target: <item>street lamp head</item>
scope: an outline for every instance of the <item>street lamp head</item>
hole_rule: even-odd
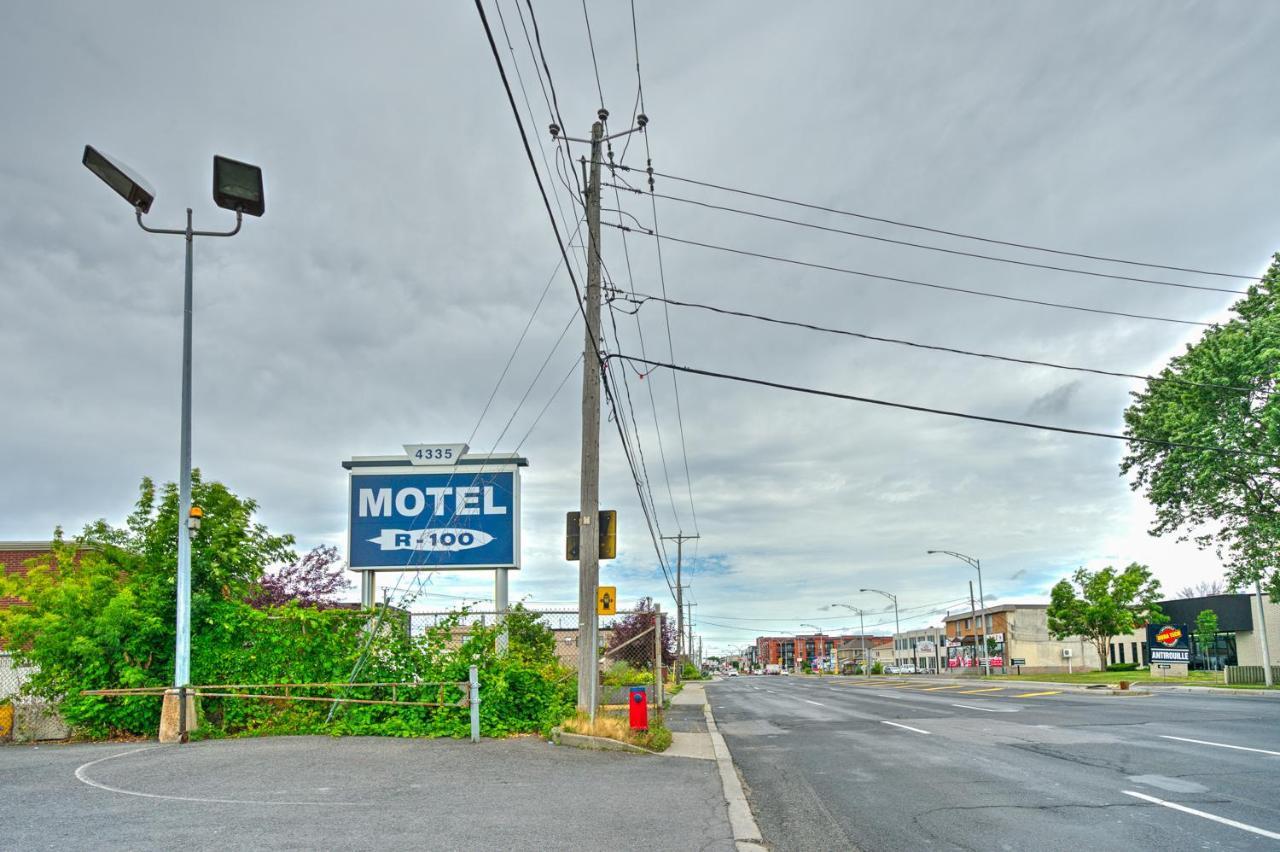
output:
[[[111,158],[89,145],[85,145],[81,162],[142,214],[149,212],[155,197],[154,192],[144,179],[118,159]]]
[[[221,207],[257,217],[262,216],[265,208],[262,172],[260,167],[234,160],[221,156],[214,156],[213,195],[216,204]]]

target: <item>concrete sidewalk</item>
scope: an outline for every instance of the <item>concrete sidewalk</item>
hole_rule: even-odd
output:
[[[705,691],[702,683],[686,683],[682,690],[671,699],[671,705],[665,712],[665,723],[672,732],[672,744],[663,754],[667,756],[714,760],[715,756],[711,737],[707,729],[706,719],[703,708],[706,703]]]
[[[2,847],[70,849],[315,849],[320,848],[482,850],[537,849],[577,850],[736,849],[716,763],[554,747],[534,737],[480,742],[359,737],[278,737],[200,742],[181,747],[150,744],[0,746],[0,792],[6,805]]]

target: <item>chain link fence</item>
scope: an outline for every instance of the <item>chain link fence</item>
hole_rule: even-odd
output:
[[[43,700],[21,695],[21,689],[35,669],[19,665],[10,652],[0,652],[0,741],[34,741],[66,738],[68,732],[54,708]]]
[[[600,616],[599,623],[598,679],[598,705],[605,707],[626,707],[631,686],[646,686],[648,704],[660,709],[662,702],[663,657],[671,655],[664,651],[661,637],[674,629],[668,624],[655,631],[655,621],[667,622],[666,615],[656,618],[654,612],[638,610],[619,611],[613,616]],[[446,644],[455,648],[464,643],[474,627],[491,627],[500,620],[501,614],[495,610],[442,611],[413,612],[409,614],[409,628],[413,636],[421,636],[431,629],[449,625],[451,635]],[[560,665],[575,672],[578,668],[580,627],[578,609],[556,609],[526,610],[553,634],[555,655]]]

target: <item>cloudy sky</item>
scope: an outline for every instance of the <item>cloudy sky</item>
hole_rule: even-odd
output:
[[[580,375],[574,372],[531,433],[533,422],[581,351],[575,301],[478,16],[471,3],[112,3],[4,4],[0,17],[0,463],[0,539],[31,539],[128,514],[140,477],[177,478],[182,241],[142,234],[124,204],[77,162],[87,142],[130,162],[158,191],[151,224],[176,228],[190,205],[199,229],[231,224],[208,196],[213,153],[262,164],[268,211],[234,239],[196,241],[194,458],[204,474],[260,501],[262,520],[308,547],[345,540],[347,457],[398,452],[404,442],[456,441],[525,455],[523,567],[511,588],[533,606],[567,604],[576,597],[576,567],[562,560],[563,513],[577,504]],[[1280,156],[1278,9],[1274,3],[652,3],[635,3],[648,142],[655,169],[674,175],[967,234],[1155,263],[1257,275],[1280,244],[1275,182]],[[870,586],[899,594],[905,626],[927,623],[968,595],[969,568],[924,551],[949,548],[981,558],[989,598],[1035,601],[1074,567],[1146,561],[1169,588],[1221,575],[1213,557],[1145,533],[1151,515],[1117,472],[1122,443],[979,423],[680,375],[681,434],[671,373],[626,376],[662,534],[700,533],[685,562],[700,632],[716,650],[809,624],[857,627],[832,600],[869,608],[868,625],[884,622],[883,599],[857,591]],[[918,342],[1130,372],[1154,371],[1201,327],[1063,310],[891,283],[664,241],[660,269],[654,238],[605,227],[603,254],[609,280],[622,289]],[[902,403],[1117,433],[1132,381],[954,356],[647,303],[633,317],[619,301],[606,335],[611,348],[680,364]],[[959,287],[1201,323],[1226,316],[1233,295],[1077,275],[921,250],[657,199],[658,228],[671,237]],[[628,3],[589,3],[600,90],[580,3],[533,5],[566,131],[587,136],[603,91],[613,133],[626,129],[637,102],[637,62]],[[1231,288],[1247,282],[1021,251],[788,206],[660,178],[657,192],[879,236],[1109,273]],[[551,120],[523,28],[527,5],[484,2],[562,232],[574,230],[579,208],[545,128]],[[671,606],[617,434],[607,415],[602,427],[602,505],[620,510],[620,557],[601,571],[625,601],[651,594]],[[414,607],[437,608],[492,595],[492,574],[436,575]],[[607,188],[605,221],[654,226],[650,199]],[[615,141],[614,159],[642,169],[645,140]],[[531,327],[483,420],[480,413],[531,314]]]

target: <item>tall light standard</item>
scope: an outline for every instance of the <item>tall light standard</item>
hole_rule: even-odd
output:
[[[894,659],[895,666],[900,665],[897,652],[898,650],[898,635],[900,631],[898,612],[898,603],[896,595],[881,590],[864,588],[859,590],[862,593],[870,592],[879,594],[888,598],[892,601],[895,615],[895,625],[894,648],[895,648]]]
[[[848,604],[840,603],[833,603],[832,606],[837,606],[845,608],[855,612],[859,615],[860,625],[859,632],[861,639],[863,654],[863,661],[864,675],[869,678],[871,665],[867,650],[865,629],[864,622],[864,611],[861,609]]]
[[[979,584],[980,624],[974,626],[981,629],[982,644],[981,657],[984,667],[985,676],[990,676],[990,661],[987,646],[985,624],[988,616],[985,612],[985,599],[983,588],[980,560],[957,552],[946,550],[928,550],[927,555],[943,554],[952,556],[968,564],[977,570]]]
[[[133,206],[138,224],[147,233],[184,236],[186,242],[185,255],[180,446],[180,469],[174,677],[173,684],[177,691],[177,740],[186,741],[188,728],[186,690],[190,682],[190,656],[191,536],[199,529],[202,511],[191,503],[191,391],[193,284],[193,240],[195,236],[231,237],[240,231],[243,213],[259,217],[265,212],[261,168],[220,156],[215,156],[213,166],[213,197],[217,206],[236,211],[235,228],[222,232],[193,230],[191,208],[186,209],[186,227],[181,229],[163,229],[148,227],[141,218],[149,212],[155,197],[151,187],[127,166],[86,144],[81,162]]]

